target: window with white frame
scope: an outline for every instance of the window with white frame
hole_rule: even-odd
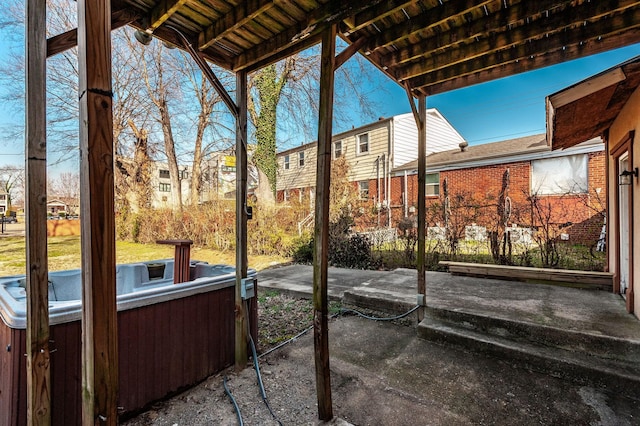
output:
[[[343,153],[343,150],[342,141],[337,141],[333,143],[333,158],[336,159],[341,157]]]
[[[555,158],[551,158],[531,161],[531,193],[541,195],[554,195],[586,193],[588,190],[588,154],[579,154]]]
[[[370,134],[366,133],[357,136],[357,146],[358,154],[365,154],[369,153],[369,135]]]
[[[425,191],[426,196],[439,196],[439,185],[440,187],[439,173],[427,173],[425,177],[426,186]]]
[[[171,184],[167,183],[159,183],[159,191],[162,192],[171,192]]]
[[[305,153],[304,151],[300,151],[298,155],[298,163],[299,167],[303,167],[305,163]]]
[[[170,178],[170,174],[169,170],[160,169],[159,172],[159,178],[165,179],[169,179]]]
[[[287,170],[290,168],[290,157],[289,155],[285,155],[284,158],[284,169]]]
[[[370,181],[367,180],[363,181],[359,181],[358,184],[359,198],[365,200],[369,198],[369,182]]]

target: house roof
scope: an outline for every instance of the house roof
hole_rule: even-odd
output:
[[[436,94],[616,48],[640,41],[639,22],[640,2],[632,1],[541,0],[537,1],[505,0],[386,0],[111,0],[112,28],[131,25],[167,42],[184,48],[188,45],[217,65],[232,71],[258,69],[318,43],[323,32],[335,23],[338,36],[348,44],[347,53],[358,52],[394,81],[417,94]],[[72,30],[48,39],[48,56],[75,46],[77,33]]]
[[[541,156],[552,151],[547,143],[545,133],[491,143],[469,146],[463,150],[457,149],[434,153],[427,156],[427,170],[443,168],[448,166],[469,167],[503,162],[521,161],[532,156]],[[581,147],[586,150],[603,150],[602,141],[598,137],[582,143]],[[418,169],[417,159],[394,169],[394,172]]]
[[[562,149],[570,147],[590,138],[604,135],[631,95],[640,84],[640,56],[638,56],[553,94],[546,98],[548,139],[554,149]]]

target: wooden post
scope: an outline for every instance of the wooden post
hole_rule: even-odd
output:
[[[317,154],[316,196],[315,210],[314,243],[313,299],[314,309],[314,339],[317,395],[319,420],[328,421],[333,418],[330,377],[328,331],[328,295],[327,291],[328,275],[329,219],[330,176],[331,162],[332,120],[333,109],[336,25],[332,25],[322,34],[322,41],[318,135]]]
[[[426,206],[425,204],[426,192],[426,98],[423,94],[418,96],[418,108],[416,108],[412,93],[408,84],[405,88],[418,130],[418,212],[417,225],[418,231],[417,276],[418,286],[417,284],[418,303],[422,305],[426,305],[425,255],[425,248]],[[424,309],[417,309],[418,323],[424,319]]]
[[[245,71],[239,71],[236,75],[236,100],[238,111],[236,118],[236,277],[235,300],[235,367],[237,371],[245,368],[248,360],[247,346],[248,342],[247,323],[247,316],[241,294],[242,279],[247,277],[248,264],[247,251],[247,178],[248,174],[247,151],[247,75]]]
[[[417,122],[418,128],[418,249],[417,262],[418,284],[417,294],[422,296],[422,304],[426,304],[425,254],[426,244],[425,244],[426,210],[425,202],[426,194],[426,98],[423,94],[418,96],[418,114],[420,118]],[[424,320],[424,309],[418,309],[418,321]]]
[[[113,152],[113,128],[111,70],[111,6],[109,0],[78,0],[78,48],[79,70],[80,124],[81,229],[83,301],[82,332],[82,413],[83,425],[117,425],[118,366],[115,258],[115,242]]]
[[[26,341],[27,349],[27,425],[51,425],[51,398],[49,338],[48,281],[46,210],[46,84],[46,0],[28,0],[26,6],[26,145],[26,234],[27,320]],[[18,392],[14,389],[5,392]]]
[[[156,244],[166,244],[175,246],[174,255],[174,267],[173,271],[174,276],[173,283],[177,284],[190,281],[190,248],[193,243],[193,240],[176,239],[174,240],[157,240]]]

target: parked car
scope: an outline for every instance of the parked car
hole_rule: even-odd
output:
[[[2,216],[2,221],[6,223],[17,223],[17,219],[16,216],[11,215],[9,216]]]

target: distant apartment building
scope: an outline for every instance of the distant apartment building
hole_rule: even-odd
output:
[[[235,199],[236,191],[236,158],[233,150],[213,152],[203,161],[201,169],[200,190],[198,196],[197,205],[220,199]],[[177,206],[177,202],[174,197],[170,171],[167,163],[152,162],[151,183],[153,189],[152,208],[173,208]],[[191,204],[191,179],[193,171],[192,166],[178,165],[181,186],[182,200],[183,204]],[[255,167],[249,165],[248,192],[250,195],[257,184],[258,177]]]
[[[0,189],[0,216],[6,215],[5,214],[5,212],[7,212],[9,208],[9,194],[4,190]]]
[[[409,113],[380,120],[333,136],[331,149],[333,159],[344,157],[350,165],[348,180],[352,182],[363,201],[371,201],[380,206],[389,204],[392,171],[397,167],[417,158],[418,142],[417,128],[413,114]],[[278,202],[287,202],[293,199],[312,202],[314,197],[317,156],[317,142],[313,142],[277,153],[278,168],[276,185]],[[427,114],[427,139],[426,146],[427,154],[456,148],[465,140],[436,109],[428,109]]]
[[[151,185],[154,189],[151,204],[152,208],[170,208],[177,207],[178,203],[175,194],[176,188],[172,187],[170,171],[167,163],[156,162],[152,162],[151,173]],[[192,169],[188,166],[179,166],[178,170],[181,187],[182,199],[185,203],[190,195],[189,184],[189,177]]]

